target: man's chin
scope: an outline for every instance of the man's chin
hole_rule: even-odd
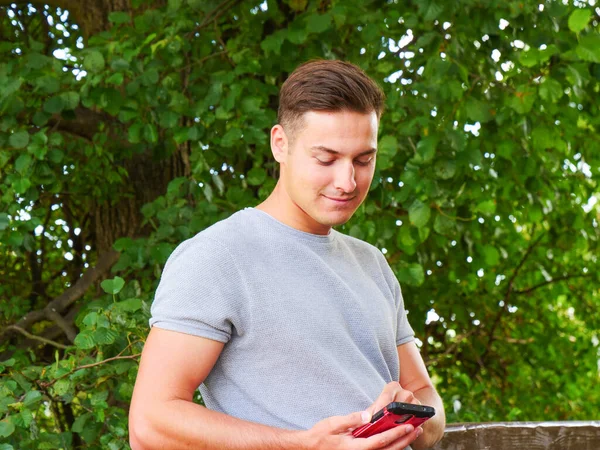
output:
[[[323,225],[333,227],[342,225],[349,221],[353,217],[354,211],[350,213],[346,212],[342,212],[332,213],[322,216],[319,221]]]

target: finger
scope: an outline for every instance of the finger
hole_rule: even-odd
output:
[[[403,403],[419,404],[420,406],[421,402],[414,396],[413,392],[403,389],[401,391],[396,394],[396,401],[405,402]]]
[[[398,426],[386,431],[369,437],[365,439],[367,446],[364,448],[369,450],[384,449],[388,449],[391,445],[394,449],[397,447],[402,449],[407,446],[416,439],[416,434],[417,432],[412,425],[407,425],[405,426]]]
[[[391,382],[386,385],[377,399],[368,409],[372,414],[374,414],[390,403],[394,401],[396,397],[402,389],[402,388],[399,382]]]
[[[337,434],[349,431],[359,427],[369,422],[371,418],[371,414],[366,411],[358,411],[345,416],[334,416],[327,419],[328,427],[332,434]]]
[[[421,427],[417,427],[417,428],[403,438],[394,442],[383,449],[384,450],[403,450],[409,445],[413,444],[414,442],[423,432]]]

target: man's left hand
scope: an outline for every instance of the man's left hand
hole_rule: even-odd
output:
[[[373,415],[392,402],[400,402],[421,405],[421,402],[414,396],[413,392],[402,388],[399,382],[394,381],[387,384],[378,398],[367,410]]]

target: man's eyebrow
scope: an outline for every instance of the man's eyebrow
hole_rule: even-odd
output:
[[[335,155],[341,153],[337,151],[324,146],[316,145],[318,146],[313,146],[312,145],[311,150],[322,151],[326,152],[330,154]],[[370,154],[374,154],[378,151],[377,150],[376,148],[371,148],[358,154],[357,157],[365,156]]]

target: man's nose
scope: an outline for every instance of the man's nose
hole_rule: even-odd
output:
[[[352,193],[356,189],[355,170],[354,165],[350,163],[351,164],[340,164],[336,172],[334,182],[334,187],[338,190],[342,191],[346,193]]]

